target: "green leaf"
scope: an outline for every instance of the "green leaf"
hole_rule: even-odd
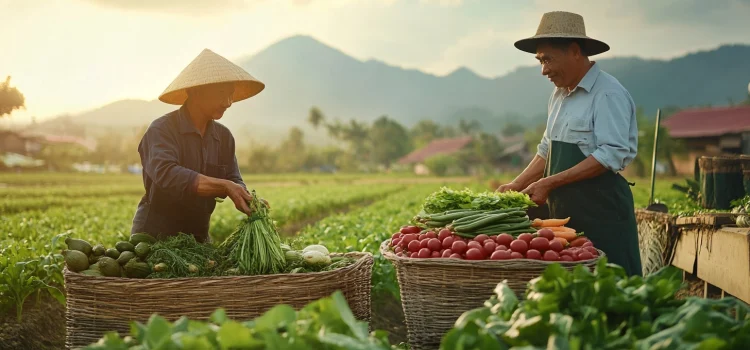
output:
[[[352,333],[357,339],[362,340],[367,339],[367,329],[365,324],[361,324],[357,321],[352,313],[350,308],[342,292],[337,290],[332,296],[333,302],[337,309],[343,322],[347,325]]]
[[[293,323],[296,318],[296,311],[291,306],[284,304],[280,304],[273,307],[258,318],[254,320],[254,327],[260,331],[269,330],[276,331],[279,327],[286,326]]]
[[[251,330],[242,326],[241,324],[235,321],[229,320],[222,324],[217,334],[217,339],[223,349],[247,348],[251,346],[263,345],[262,343],[252,338]]]
[[[170,341],[172,333],[171,327],[168,321],[162,317],[154,313],[150,318],[147,325],[145,341],[143,343],[151,349],[167,349],[167,345]]]
[[[210,317],[211,322],[218,324],[216,325],[220,325],[222,324],[228,320],[225,309],[221,308],[219,308],[212,313]]]

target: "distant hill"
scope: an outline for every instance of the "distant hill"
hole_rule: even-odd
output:
[[[397,67],[375,60],[361,61],[307,36],[294,36],[278,42],[254,55],[238,60],[238,64],[266,83],[266,90],[252,99],[240,102],[228,110],[222,122],[235,132],[243,131],[260,139],[281,137],[291,125],[307,125],[307,114],[311,106],[318,106],[328,118],[354,119],[369,121],[386,114],[409,126],[420,119],[429,118],[444,122],[457,122],[460,117],[479,120],[486,128],[499,130],[509,118],[532,124],[543,120],[552,86],[541,74],[538,66],[521,67],[503,76],[490,79],[479,76],[467,68],[460,68],[445,76],[437,76],[419,71]],[[750,45],[725,45],[712,50],[697,52],[669,60],[647,60],[639,58],[615,58],[598,60],[604,70],[615,76],[631,92],[636,104],[654,115],[656,108],[671,106],[727,105],[730,100],[739,102],[745,99],[750,78],[750,61],[737,58],[750,57]],[[175,108],[157,101],[121,100],[73,117],[76,121],[90,126],[117,127],[145,125],[155,118]]]

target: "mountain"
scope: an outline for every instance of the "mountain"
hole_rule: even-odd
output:
[[[254,98],[234,104],[221,121],[235,132],[244,132],[260,139],[282,138],[290,125],[302,125],[307,131],[307,114],[311,106],[318,106],[328,118],[355,119],[368,122],[382,115],[388,115],[408,126],[421,119],[428,118],[443,122],[457,122],[459,118],[478,119],[486,128],[498,130],[509,120],[532,124],[543,121],[552,85],[541,75],[539,66],[521,67],[503,76],[492,78],[485,78],[466,68],[460,68],[445,76],[438,76],[411,69],[405,69],[375,60],[361,61],[307,36],[295,36],[277,42],[257,54],[239,59],[237,63],[266,84],[266,89]],[[697,52],[669,60],[649,60],[633,57],[614,58],[597,60],[603,69],[617,78],[630,92],[637,104],[650,114],[655,114],[656,108],[671,106],[685,107],[705,105],[725,105],[731,100],[739,102],[745,99],[750,78],[750,62],[737,57],[750,57],[750,45],[724,45],[715,49]],[[73,119],[88,126],[135,126],[144,125],[175,107],[157,101],[123,100],[77,115]],[[323,131],[312,132],[319,137],[324,135]]]

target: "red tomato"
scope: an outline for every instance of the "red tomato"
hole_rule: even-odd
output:
[[[418,252],[421,247],[420,246],[420,242],[415,240],[412,240],[408,245],[408,247],[407,247],[410,252]]]
[[[461,241],[456,241],[452,244],[451,249],[454,253],[460,254],[464,253],[467,249],[467,245],[465,242]]]
[[[466,255],[467,260],[482,260],[484,259],[484,255],[480,250],[480,249],[475,248],[471,248],[467,250]]]
[[[442,252],[441,256],[444,258],[447,258],[454,254],[452,253],[452,249],[446,249]]]
[[[412,252],[410,256],[410,258],[416,258],[418,257],[418,253],[416,252]]]
[[[464,259],[463,258],[460,254],[454,253],[450,255],[450,258],[460,259]]]
[[[509,248],[505,245],[497,245],[496,250],[509,250]]]
[[[593,243],[591,241],[587,241],[582,244],[582,247],[593,247]]]
[[[515,238],[511,235],[506,233],[504,233],[497,236],[496,241],[498,245],[509,246],[510,244],[514,239]]]
[[[406,244],[408,247],[408,244],[412,241],[417,240],[417,235],[413,234],[406,234],[402,236],[402,243]]]
[[[425,238],[420,240],[420,248],[428,248],[428,245],[429,239]]]
[[[490,259],[495,260],[507,260],[511,258],[511,253],[508,252],[503,250],[504,251],[497,251],[493,252],[490,258]]]
[[[401,240],[400,238],[397,238],[392,240],[391,246],[398,246],[400,244]]]
[[[529,249],[526,253],[525,257],[528,259],[541,260],[542,258],[542,256],[541,252],[535,249]]]
[[[561,255],[560,257],[560,261],[574,261],[573,257],[572,257],[568,255]]]
[[[529,245],[530,248],[535,249],[541,252],[549,249],[549,244],[551,242],[547,239],[543,237],[537,237],[532,239]]]
[[[564,249],[564,248],[561,242],[556,240],[552,240],[554,241],[550,241],[549,245],[549,249],[559,253],[560,252]]]
[[[402,228],[401,228],[400,232],[406,234],[416,234],[421,232],[421,230],[419,227],[415,226],[407,226]]]
[[[517,239],[510,243],[510,249],[515,252],[517,252],[523,254],[528,250],[528,245],[526,241],[521,239]]]
[[[592,246],[584,246],[584,250],[589,252],[590,253],[595,257],[599,256],[598,255],[598,251]]]
[[[483,248],[483,247],[479,242],[475,241],[470,241],[467,245],[469,249],[474,248],[476,248],[482,250]]]
[[[444,248],[451,248],[453,243],[454,243],[454,239],[452,237],[448,236],[443,239],[441,245]]]
[[[549,240],[553,240],[555,236],[554,237],[554,233],[551,229],[545,228],[538,230],[537,233],[539,237],[543,237]]]
[[[534,236],[529,233],[523,233],[519,235],[517,239],[518,239],[526,241],[527,244],[530,243]]]
[[[426,238],[427,238],[424,233],[418,235],[418,240],[421,241],[425,239]]]
[[[485,240],[489,239],[489,236],[485,234],[479,234],[481,235],[477,235],[473,240],[479,242],[479,243],[483,243]]]
[[[560,259],[560,257],[558,253],[554,251],[550,250],[549,250],[545,252],[543,257],[545,261],[559,261]]]
[[[403,248],[399,246],[398,245],[395,249],[394,247],[394,252],[397,253],[397,254],[402,252],[403,250]]]
[[[442,245],[439,239],[435,238],[429,238],[428,240],[427,247],[432,251],[438,251],[441,249]]]
[[[431,251],[427,248],[423,248],[419,250],[418,255],[419,258],[429,258],[431,255]]]
[[[398,238],[401,238],[403,234],[402,234],[399,232],[392,234],[392,240],[394,240]]]
[[[443,229],[439,231],[438,237],[441,241],[445,239],[446,237],[450,237],[452,234],[453,233],[449,230],[447,229]]]
[[[523,254],[514,251],[514,252],[511,253],[511,259],[522,259],[524,258]]]
[[[559,252],[561,256],[573,256],[573,252],[571,250],[567,249],[563,249],[563,250]]]
[[[489,239],[485,241],[484,246],[484,250],[487,255],[491,255],[496,249],[497,245],[496,244],[493,240]]]
[[[433,251],[431,254],[431,258],[439,258],[441,257],[441,253],[438,251]]]
[[[431,232],[427,232],[425,235],[426,238],[436,238],[438,237],[436,233],[433,231],[429,231]]]
[[[594,258],[594,257],[591,253],[587,251],[583,251],[578,255],[578,259],[583,261],[586,260],[590,260]]]

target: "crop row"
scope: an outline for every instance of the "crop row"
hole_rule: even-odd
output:
[[[62,240],[53,245],[53,238],[61,234],[111,246],[118,241],[126,240],[129,235],[133,216],[139,196],[129,195],[97,198],[86,198],[83,205],[68,205],[76,201],[42,210],[30,210],[0,217],[0,300],[0,309],[9,307],[16,300],[22,300],[21,295],[27,292],[32,293],[46,288],[50,283],[60,285],[60,270],[62,261],[58,253],[63,247]],[[296,186],[260,188],[258,194],[272,203],[275,220],[281,225],[317,217],[335,210],[377,199],[404,188],[403,185],[390,184],[377,186],[358,185]],[[242,216],[234,207],[232,201],[226,201],[218,206],[211,223],[211,235],[215,241],[221,241],[236,227]],[[11,298],[9,294],[22,289],[26,292]],[[32,275],[36,276],[32,283],[27,278]],[[36,263],[26,263],[30,261],[39,261]]]

